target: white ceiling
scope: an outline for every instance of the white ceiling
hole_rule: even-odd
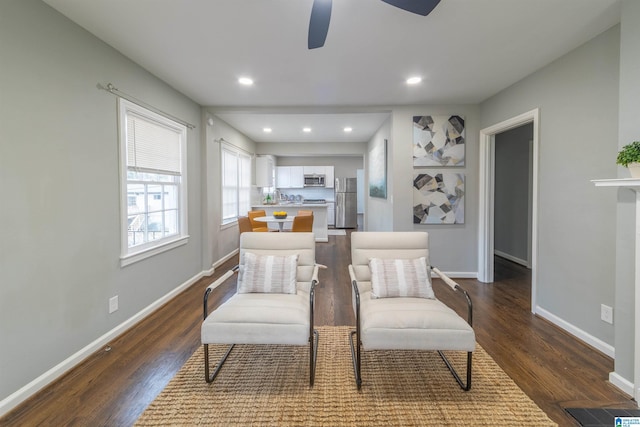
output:
[[[322,136],[333,141],[366,141],[381,123],[379,112],[395,105],[477,104],[554,60],[619,22],[620,0],[442,0],[430,15],[423,17],[398,9],[378,0],[334,0],[328,36],[324,48],[307,50],[307,34],[312,0],[43,0],[48,4],[201,105],[214,107],[224,120],[258,142],[306,142],[305,135],[300,136],[300,122],[308,123],[317,137],[331,125],[335,130]],[[251,76],[256,83],[250,88],[236,83],[239,76]],[[404,81],[414,74],[424,78],[418,86],[408,87]],[[350,137],[345,137],[342,129],[348,121],[354,130]],[[370,122],[362,111],[370,111],[372,107],[378,107]],[[273,132],[268,135],[260,132],[263,126],[272,126]],[[287,132],[277,126],[292,125]],[[132,92],[112,81],[120,90]],[[345,108],[352,116],[342,117]]]

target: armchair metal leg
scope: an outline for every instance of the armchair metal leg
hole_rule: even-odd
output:
[[[360,390],[362,385],[361,370],[361,348],[359,336],[357,329],[350,332],[349,339],[354,372],[354,375],[358,390]],[[354,342],[353,338],[355,334],[356,338],[357,344],[357,349],[354,348]]]
[[[208,383],[212,383],[218,374],[222,366],[226,360],[234,346],[234,344],[230,345],[224,356],[218,361],[217,365],[215,370],[211,376],[209,374],[210,369],[209,364],[209,353],[208,344],[204,344],[205,369],[205,378]]]
[[[447,358],[442,351],[437,351],[454,377],[460,386],[463,390],[468,391],[471,389],[471,382],[472,360],[472,352],[467,352],[467,367],[466,384],[463,383],[460,377]]]
[[[310,358],[310,386],[314,386],[315,373],[317,357],[317,353],[319,337],[319,334],[317,330],[313,330],[313,337],[309,337],[310,347],[310,352],[309,350]]]

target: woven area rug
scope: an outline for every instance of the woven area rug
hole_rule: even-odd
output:
[[[510,426],[556,426],[545,413],[529,399],[479,345],[474,353],[472,390],[465,392],[460,388],[436,352],[396,351],[363,351],[363,389],[358,393],[354,380],[348,340],[349,327],[319,327],[320,337],[315,385],[310,389],[308,381],[308,346],[236,346],[213,384],[205,383],[202,348],[198,350],[136,422],[137,426],[202,425],[345,426],[433,426],[437,425]],[[466,353],[455,357],[453,352],[449,357],[460,372],[465,372]],[[222,355],[225,346],[214,346],[212,362]]]
[[[344,236],[346,235],[346,231],[343,229],[328,229],[327,231],[328,235],[340,236]]]

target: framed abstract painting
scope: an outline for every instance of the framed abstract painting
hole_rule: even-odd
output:
[[[445,173],[432,174],[424,173],[414,173],[413,180],[413,224],[464,224],[465,175],[460,173]]]
[[[455,115],[431,115],[427,116],[413,116],[413,167],[423,167],[464,166],[465,160],[465,121],[463,116]]]
[[[375,143],[369,154],[369,196],[372,197],[387,199],[387,139]]]

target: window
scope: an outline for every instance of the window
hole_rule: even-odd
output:
[[[123,99],[119,99],[121,175],[122,225],[122,265],[126,265],[144,258],[185,243],[187,238],[186,201],[186,127],[169,119]]]
[[[236,220],[238,216],[245,215],[250,208],[251,176],[251,156],[230,145],[223,144],[221,150],[222,178],[222,223],[225,224]]]

